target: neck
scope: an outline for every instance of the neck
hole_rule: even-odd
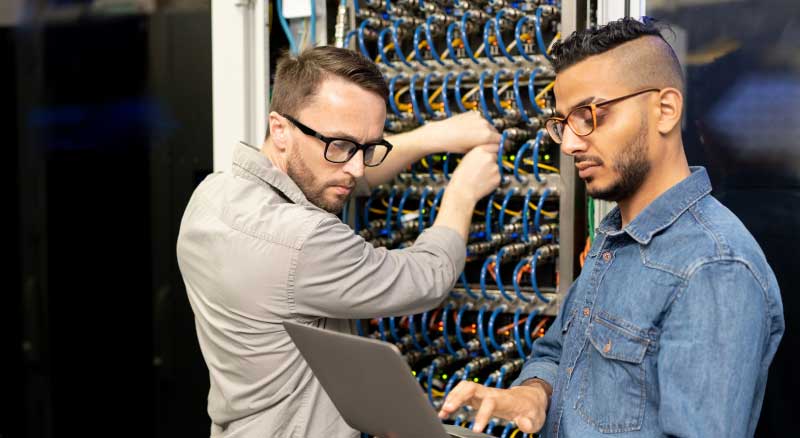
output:
[[[274,166],[285,173],[287,173],[287,163],[285,159],[278,153],[275,146],[272,142],[271,138],[267,138],[262,145],[261,149],[261,153],[265,155],[271,161]]]
[[[636,218],[646,207],[665,192],[687,177],[691,174],[683,149],[681,144],[679,155],[672,157],[665,157],[659,160],[654,160],[655,163],[662,163],[654,165],[645,181],[639,189],[627,199],[621,200],[618,203],[621,215],[623,228]]]

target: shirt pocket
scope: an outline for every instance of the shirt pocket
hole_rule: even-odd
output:
[[[619,433],[640,430],[643,421],[646,398],[646,385],[644,360],[650,340],[637,335],[607,319],[595,316],[588,329],[589,345],[586,350],[585,367],[578,397],[575,407],[583,419],[601,433]]]

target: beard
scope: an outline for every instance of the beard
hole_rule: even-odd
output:
[[[351,181],[328,183],[324,183],[320,181],[314,176],[314,172],[309,168],[300,156],[296,148],[290,154],[287,166],[287,175],[295,182],[306,197],[312,204],[328,212],[337,215],[341,212],[344,205],[350,198],[349,194],[345,196],[336,195],[334,200],[325,199],[325,191],[327,188],[339,185],[353,187],[356,181]]]
[[[638,134],[623,148],[614,161],[613,168],[620,177],[609,186],[591,189],[588,188],[591,178],[586,179],[587,187],[587,193],[595,199],[617,202],[628,198],[640,188],[650,171],[651,165],[647,158],[648,143],[647,138],[647,123],[643,117]]]

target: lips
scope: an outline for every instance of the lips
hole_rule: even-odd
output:
[[[592,176],[596,169],[602,165],[598,163],[590,160],[584,160],[586,161],[577,162],[575,165],[578,170],[578,176],[583,179]]]

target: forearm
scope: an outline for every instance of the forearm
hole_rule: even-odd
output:
[[[426,137],[428,124],[415,130],[391,136],[386,138],[394,147],[383,163],[375,167],[369,167],[365,169],[365,179],[370,187],[374,187],[392,180],[403,170],[426,155],[436,152],[437,145],[431,143]]]
[[[468,241],[469,229],[473,212],[477,201],[467,193],[461,190],[456,185],[451,185],[446,189],[442,199],[441,206],[437,214],[434,226],[442,226],[447,227],[457,232],[463,238],[465,242]]]

